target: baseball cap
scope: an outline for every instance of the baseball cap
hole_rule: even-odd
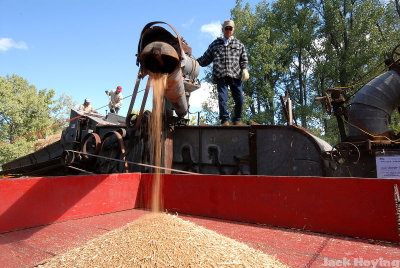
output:
[[[85,103],[90,103],[90,99],[86,98],[85,101]]]
[[[122,90],[122,87],[121,86],[117,86],[117,87],[116,91],[119,92],[123,91]]]
[[[222,26],[224,27],[222,28],[229,27],[229,26],[233,28],[234,28],[234,21],[232,20],[225,20]]]

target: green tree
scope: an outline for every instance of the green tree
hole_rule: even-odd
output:
[[[35,86],[31,85],[24,79],[16,75],[0,77],[0,163],[4,164],[16,158],[24,155],[28,153],[32,150],[34,142],[40,137],[52,134],[61,130],[64,124],[59,124],[69,115],[64,113],[75,105],[70,98],[64,95],[57,100],[54,100],[55,91],[53,89],[47,90],[48,89],[37,90]],[[56,123],[56,127],[48,128]]]
[[[271,124],[275,124],[277,107],[276,104],[276,96],[281,91],[278,86],[280,78],[288,71],[288,45],[284,35],[273,27],[274,23],[274,15],[267,2],[263,1],[256,5],[255,9],[252,9],[248,3],[243,7],[242,0],[236,0],[236,6],[231,11],[232,17],[236,25],[235,30],[235,34],[245,45],[249,58],[249,67],[250,79],[244,85],[244,91],[246,97],[245,113],[249,121],[254,121],[258,123]]]
[[[254,11],[248,3],[242,8],[243,0],[236,0],[236,6],[231,10],[232,18],[235,22],[235,31],[234,35],[245,45],[249,60],[249,67],[250,79],[243,84],[244,98],[242,121],[248,123],[253,122],[268,124],[275,124],[275,113],[277,108],[274,100],[276,97],[276,85],[280,77],[285,71],[285,61],[280,58],[279,55],[285,55],[286,45],[278,39],[279,31],[272,34],[268,25],[270,21],[271,12],[266,1],[261,2]],[[206,118],[205,123],[214,123],[218,122],[218,116],[206,102],[203,106]],[[230,96],[227,104],[229,113],[233,113],[233,100]],[[206,69],[206,78],[203,80],[211,82],[211,68]],[[216,91],[215,94],[210,97],[217,98]]]
[[[217,92],[216,85],[212,85],[212,90],[210,96],[208,100],[202,104],[202,109],[200,117],[200,124],[216,124],[220,123],[218,110],[216,111],[215,107],[212,105],[218,100],[218,96]],[[205,81],[212,81],[211,78],[211,71],[210,67],[207,71]],[[228,103],[228,108],[231,113],[233,108],[231,98],[229,98]]]
[[[287,64],[289,67],[288,71],[285,75],[280,77],[279,83],[283,85],[288,92],[294,104],[294,110],[297,116],[299,124],[306,128],[310,127],[308,124],[309,120],[312,125],[315,120],[310,120],[313,115],[314,108],[311,96],[314,94],[313,89],[310,87],[309,82],[313,69],[312,53],[314,42],[316,38],[316,30],[319,25],[318,17],[314,10],[310,7],[309,1],[287,0],[281,0],[274,3],[272,7],[273,20],[272,21],[273,29],[282,34],[282,42],[286,43],[288,47],[285,54],[280,57],[286,56]]]
[[[250,78],[244,85],[245,100],[244,111],[244,121],[254,121],[265,124],[286,123],[278,97],[288,91],[298,123],[316,133],[326,140],[333,143],[337,142],[339,137],[338,125],[335,117],[327,115],[320,103],[313,100],[318,96],[324,96],[328,89],[341,87],[348,105],[358,90],[373,77],[387,70],[380,64],[387,58],[388,54],[400,41],[400,16],[398,0],[387,1],[371,0],[309,0],[279,0],[269,3],[261,1],[252,8],[242,0],[237,0],[230,14],[236,25],[235,36],[244,43],[248,53]],[[395,113],[392,117],[392,125],[398,122]],[[232,102],[231,98],[227,105],[231,110]]]
[[[400,41],[399,34],[399,21],[394,10],[393,3],[385,4],[381,1],[373,0],[325,0],[323,1],[314,1],[314,8],[320,14],[321,26],[318,31],[320,43],[322,48],[318,56],[322,60],[317,61],[314,71],[313,78],[318,94],[323,95],[327,89],[335,87],[341,87],[346,100],[347,105],[359,89],[370,79],[386,70],[380,65],[386,58],[389,51]],[[337,126],[326,122],[324,132],[327,140],[333,140],[338,134]]]

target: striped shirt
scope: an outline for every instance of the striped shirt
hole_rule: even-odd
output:
[[[200,66],[206,66],[213,62],[213,81],[216,82],[219,78],[228,77],[237,79],[241,79],[241,73],[243,69],[248,69],[248,59],[246,51],[244,45],[237,39],[232,36],[229,43],[225,44],[224,38],[218,38],[211,43],[204,55],[197,59]]]

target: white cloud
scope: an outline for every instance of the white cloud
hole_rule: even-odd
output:
[[[220,36],[222,32],[222,27],[220,21],[215,21],[217,22],[211,22],[210,24],[206,24],[201,26],[201,32],[206,33],[212,36],[213,40],[214,39]]]
[[[205,82],[203,82],[200,88],[191,93],[189,101],[190,107],[190,112],[196,112],[201,110],[202,108],[202,104],[205,102],[210,102],[209,97],[212,91],[212,84]],[[218,111],[218,104],[217,100],[213,100],[213,102],[209,104],[213,109],[213,111]]]
[[[6,51],[13,48],[18,49],[20,49],[27,50],[28,48],[25,42],[22,41],[18,42],[17,42],[10,38],[0,38],[0,51]]]

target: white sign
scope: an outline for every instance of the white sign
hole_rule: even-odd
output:
[[[393,156],[376,156],[376,160],[377,178],[400,178],[400,155],[397,155]]]

